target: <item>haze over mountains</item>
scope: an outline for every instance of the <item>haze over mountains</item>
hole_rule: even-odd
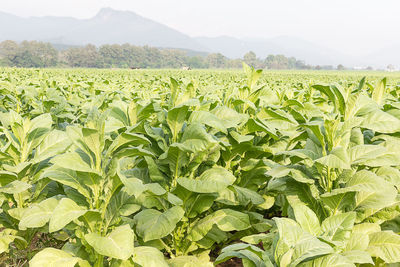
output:
[[[247,51],[254,51],[259,58],[264,58],[270,54],[283,54],[287,56],[293,56],[304,61],[308,64],[317,65],[332,65],[343,64],[350,67],[361,66],[385,67],[389,64],[400,66],[400,44],[385,48],[365,56],[357,56],[347,55],[335,50],[327,48],[300,38],[289,36],[282,36],[266,39],[243,39],[226,36],[214,37],[191,37],[167,26],[141,16],[131,11],[119,11],[108,8],[103,8],[93,17],[89,19],[79,19],[68,17],[35,17],[23,18],[0,11],[0,37],[0,41],[7,40],[21,41],[26,40],[38,40],[60,45],[84,45],[89,43],[97,45],[108,44],[118,44],[129,43],[135,45],[147,45],[157,47],[186,49],[210,53],[219,52],[230,58],[241,58]]]

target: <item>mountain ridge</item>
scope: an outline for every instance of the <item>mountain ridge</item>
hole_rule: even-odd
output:
[[[186,49],[203,53],[220,53],[230,58],[241,58],[246,53],[253,50],[259,58],[264,58],[271,54],[282,54],[288,57],[295,57],[300,60],[304,60],[307,64],[318,65],[326,65],[365,66],[369,65],[382,67],[391,64],[400,65],[400,56],[396,56],[398,48],[377,50],[369,55],[359,56],[348,55],[337,51],[294,36],[278,36],[270,38],[240,38],[229,36],[205,37],[191,37],[166,25],[142,16],[133,11],[123,10],[117,10],[110,8],[102,8],[92,18],[80,19],[69,17],[46,16],[40,17],[21,17],[0,11],[0,25],[14,25],[10,27],[0,27],[0,41],[9,40],[19,41],[28,40],[44,41],[61,45],[81,46],[90,43],[96,45],[129,43],[133,45],[166,48]]]

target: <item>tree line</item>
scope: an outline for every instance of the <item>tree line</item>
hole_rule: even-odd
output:
[[[205,55],[190,55],[187,51],[176,49],[163,49],[146,46],[136,46],[128,44],[119,45],[119,44],[96,46],[89,44],[85,46],[75,47],[69,47],[65,49],[56,49],[52,44],[43,42],[33,41],[25,41],[18,43],[14,41],[8,40],[0,43],[0,66],[41,68],[50,67],[73,67],[96,68],[180,68],[184,67],[197,68],[241,68],[243,61],[256,68],[281,69],[318,69],[319,66],[313,66],[305,64],[305,62],[292,57],[287,57],[283,55],[270,55],[264,59],[258,58],[254,52],[247,52],[242,59],[230,59],[219,53],[213,53]]]

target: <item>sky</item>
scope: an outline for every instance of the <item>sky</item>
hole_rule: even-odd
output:
[[[203,0],[199,1],[189,0],[0,0],[0,11],[6,12],[25,17],[50,15],[55,16],[67,16],[79,18],[89,18],[93,16],[103,7],[109,7],[120,10],[129,10],[146,17],[162,23],[191,36],[207,36],[211,37],[223,35],[237,37],[260,38],[266,38],[278,36],[295,36],[336,50],[350,55],[361,55],[400,43],[400,0],[394,0],[273,0]]]

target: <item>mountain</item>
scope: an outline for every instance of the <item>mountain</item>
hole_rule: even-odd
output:
[[[399,44],[395,44],[375,51],[371,53],[364,56],[365,59],[369,59],[367,60],[374,63],[370,64],[377,65],[384,70],[390,63],[398,68],[400,67],[400,42]]]
[[[268,39],[254,38],[241,39],[225,36],[218,37],[198,37],[194,39],[202,45],[209,48],[210,51],[214,52],[218,52],[232,58],[240,58],[249,51],[255,52],[258,57],[264,58],[271,54],[283,54],[286,56],[292,56],[305,61],[309,64],[318,65],[336,65],[340,64],[349,65],[353,65],[359,61],[357,58],[346,55],[339,52],[296,37],[286,36],[280,36]]]
[[[242,58],[245,53],[253,50],[259,58],[264,58],[271,54],[282,54],[288,57],[292,56],[309,64],[316,65],[335,65],[342,64],[349,67],[356,66],[364,66],[384,67],[390,64],[400,67],[400,44],[380,50],[364,56],[357,56],[347,55],[335,50],[292,36],[280,36],[266,39],[256,38],[236,38],[227,36],[211,37],[191,37],[167,26],[129,11],[120,11],[109,8],[103,8],[93,17],[89,19],[78,19],[70,17],[55,17],[51,16],[22,18],[8,13],[0,12],[0,36],[0,41],[7,40],[21,41],[26,40],[38,40],[53,43],[59,49],[65,49],[72,46],[81,46],[90,43],[97,45],[108,44],[119,44],[128,43],[141,46],[146,45],[154,47],[182,49],[192,55],[205,55],[218,52],[230,58]]]
[[[90,43],[97,45],[108,44],[117,44],[130,43],[136,45],[147,45],[157,47],[171,47],[203,51],[207,51],[207,49],[188,36],[162,24],[138,15],[130,11],[119,11],[108,8],[104,8],[99,11],[97,15],[89,19],[79,19],[64,17],[37,17],[23,18],[5,13],[0,12],[0,25],[13,25],[8,27],[0,27],[0,41],[9,39],[17,41],[28,40],[36,40],[67,45],[83,45]]]

